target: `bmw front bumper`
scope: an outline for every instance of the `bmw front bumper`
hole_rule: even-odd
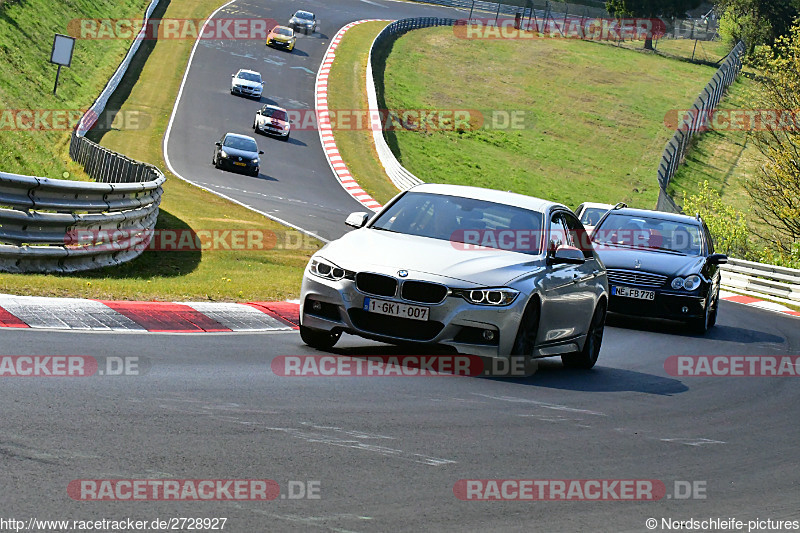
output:
[[[489,306],[472,304],[460,297],[448,294],[442,302],[435,304],[404,300],[400,298],[366,294],[357,289],[354,281],[349,279],[335,281],[322,278],[309,273],[307,268],[302,286],[300,316],[302,325],[316,330],[331,331],[341,331],[384,342],[396,344],[411,343],[450,346],[460,353],[499,358],[508,358],[516,337],[519,323],[527,301],[527,295],[521,294],[508,306]],[[364,298],[369,298],[429,308],[429,315],[426,321],[384,315],[364,310]],[[415,278],[419,281],[435,281]]]

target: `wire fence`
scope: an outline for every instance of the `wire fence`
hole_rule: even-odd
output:
[[[541,32],[558,32],[565,36],[576,23],[583,23],[592,19],[619,19],[605,10],[605,2],[601,0],[581,0],[577,2],[563,2],[548,0],[510,0],[500,3],[477,0],[416,0],[426,3],[458,8],[469,10],[469,18],[493,18],[498,22],[501,15],[519,15],[522,22],[522,29]],[[658,38],[690,39],[708,41],[718,38],[718,22],[710,17],[683,19],[675,17],[660,18],[661,26]]]
[[[680,118],[676,131],[665,147],[657,172],[660,191],[656,210],[679,213],[682,211],[667,192],[669,184],[677,169],[683,161],[692,138],[695,134],[706,129],[713,110],[717,107],[727,89],[736,79],[742,68],[742,57],[745,51],[745,45],[741,40],[733,49],[694,103],[691,109]]]

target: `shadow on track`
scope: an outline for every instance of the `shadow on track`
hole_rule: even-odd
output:
[[[786,339],[782,337],[761,331],[739,327],[718,324],[703,334],[693,332],[689,327],[680,322],[657,319],[651,319],[609,314],[606,322],[607,326],[625,329],[660,333],[684,337],[741,343],[785,343]]]

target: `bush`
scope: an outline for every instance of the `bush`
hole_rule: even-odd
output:
[[[684,194],[683,210],[688,214],[699,213],[707,225],[714,241],[716,251],[721,253],[745,259],[751,254],[748,242],[748,229],[745,216],[723,202],[719,194],[715,189],[711,188],[707,180],[702,183],[699,193],[686,198]]]

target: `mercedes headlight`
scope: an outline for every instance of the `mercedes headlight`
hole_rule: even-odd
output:
[[[683,283],[684,289],[688,291],[693,291],[700,287],[702,280],[698,275],[691,275],[686,278]]]
[[[511,304],[519,294],[519,291],[508,288],[483,288],[479,289],[453,289],[451,294],[461,297],[470,303],[478,305],[493,306],[506,306]]]
[[[678,277],[672,280],[671,287],[676,290],[684,289],[688,291],[693,291],[697,289],[702,284],[702,279],[697,275],[691,275],[685,278]]]

